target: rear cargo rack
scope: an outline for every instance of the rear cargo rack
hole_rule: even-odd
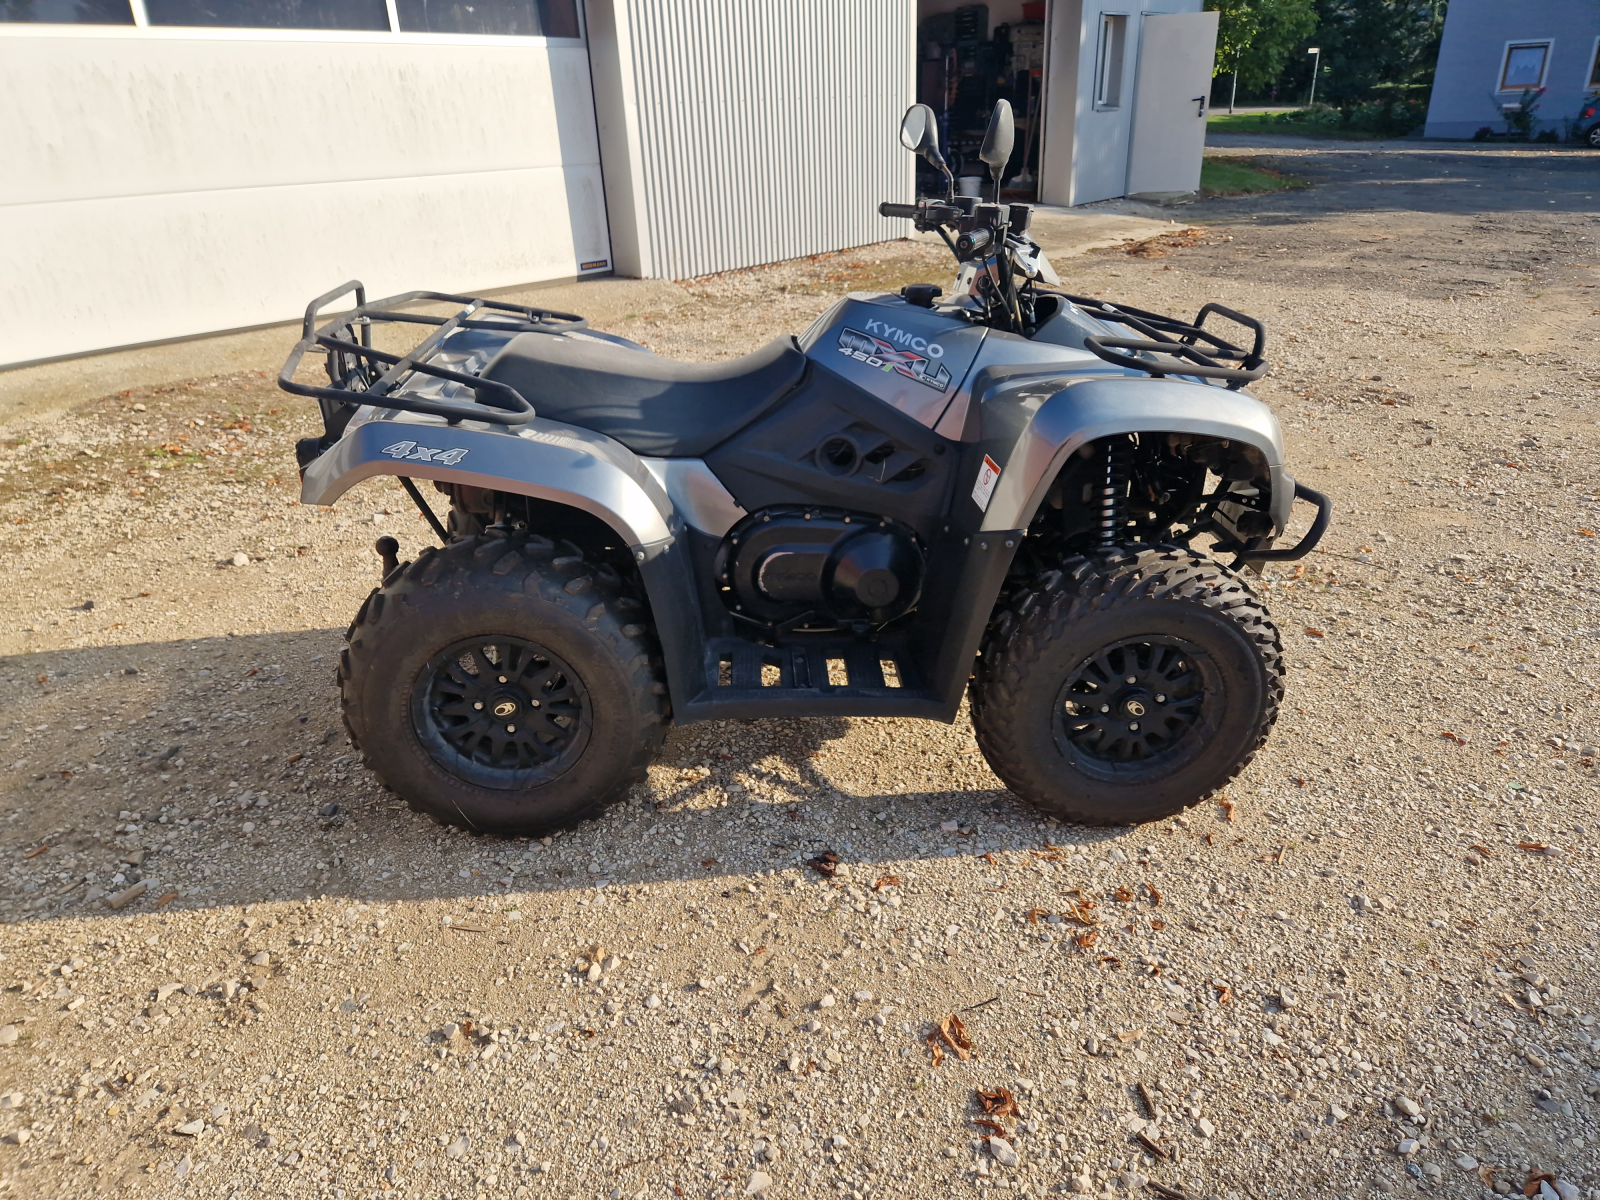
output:
[[[460,330],[485,330],[503,333],[556,332],[587,327],[587,321],[575,315],[460,295],[423,291],[409,292],[368,303],[362,282],[350,281],[310,302],[303,318],[303,337],[294,347],[279,374],[278,384],[285,392],[318,399],[329,436],[337,437],[359,404],[446,417],[450,421],[471,420],[504,425],[522,425],[535,417],[533,406],[513,387],[429,362],[449,336]],[[372,347],[372,327],[376,321],[437,326],[436,330],[407,354],[397,355]],[[422,374],[465,385],[477,399],[473,401],[440,399],[395,393],[413,374]],[[304,355],[319,347],[327,353],[330,387],[297,383],[293,377]],[[401,310],[404,306],[426,301],[459,304],[461,309],[449,318]],[[358,304],[315,329],[317,317],[325,305],[353,292]]]
[[[1215,303],[1206,303],[1192,323],[1125,305],[1115,305],[1097,298],[1052,292],[1100,320],[1126,325],[1145,336],[1141,338],[1124,338],[1093,335],[1084,338],[1084,347],[1109,363],[1146,372],[1158,378],[1174,375],[1220,379],[1235,388],[1263,377],[1270,368],[1262,356],[1265,344],[1265,330],[1261,321]],[[1214,314],[1250,329],[1254,335],[1253,347],[1247,351],[1203,328],[1207,317]]]

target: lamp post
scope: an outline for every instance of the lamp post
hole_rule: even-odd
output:
[[[1308,54],[1314,56],[1314,61],[1310,92],[1307,103],[1308,108],[1314,103],[1315,91],[1320,64],[1320,47],[1312,47],[1307,50]]]

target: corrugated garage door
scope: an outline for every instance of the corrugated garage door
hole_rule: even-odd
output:
[[[590,45],[614,253],[619,273],[653,277],[686,278],[904,236],[906,225],[877,216],[878,201],[913,199],[913,158],[898,145],[898,121],[914,98],[915,0],[593,0],[588,4]]]

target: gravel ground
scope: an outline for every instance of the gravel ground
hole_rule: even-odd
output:
[[[1069,286],[1159,309],[1219,300],[1268,320],[1277,369],[1260,390],[1284,421],[1294,473],[1335,496],[1340,513],[1321,553],[1258,582],[1284,632],[1291,675],[1284,714],[1266,750],[1227,793],[1170,822],[1106,832],[1042,823],[988,773],[964,717],[952,726],[885,720],[751,721],[674,729],[646,787],[607,816],[549,841],[499,841],[446,832],[405,810],[358,767],[340,729],[331,672],[343,625],[376,579],[375,536],[391,532],[414,554],[427,533],[396,487],[373,481],[330,510],[297,505],[291,446],[313,417],[255,371],[139,389],[4,427],[0,451],[3,856],[0,865],[0,1187],[15,1195],[635,1198],[1131,1194],[1199,1197],[1600,1196],[1596,870],[1600,547],[1593,158],[1426,147],[1251,151],[1318,184],[1306,193],[1196,204],[1182,211],[1204,233],[1073,260]],[[718,357],[806,324],[834,292],[948,275],[932,247],[906,242],[651,291],[610,326],[679,357]],[[804,863],[828,849],[842,860],[832,879]]]

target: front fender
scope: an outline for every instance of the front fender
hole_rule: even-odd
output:
[[[635,454],[612,439],[582,428],[536,418],[516,428],[471,428],[402,412],[365,410],[373,415],[358,414],[339,441],[305,467],[302,479],[302,503],[329,505],[360,481],[378,474],[437,480],[551,500],[585,510],[608,524],[638,554],[648,555],[672,542],[673,507],[665,490]]]
[[[984,532],[1026,529],[1066,459],[1083,445],[1112,435],[1139,432],[1186,433],[1245,442],[1261,452],[1272,474],[1271,514],[1278,533],[1286,527],[1294,498],[1294,482],[1285,471],[1281,430],[1269,407],[1244,391],[1182,380],[1132,376],[1071,379],[1054,376],[1008,381],[982,400],[981,423],[983,450],[1002,470],[980,524]]]

